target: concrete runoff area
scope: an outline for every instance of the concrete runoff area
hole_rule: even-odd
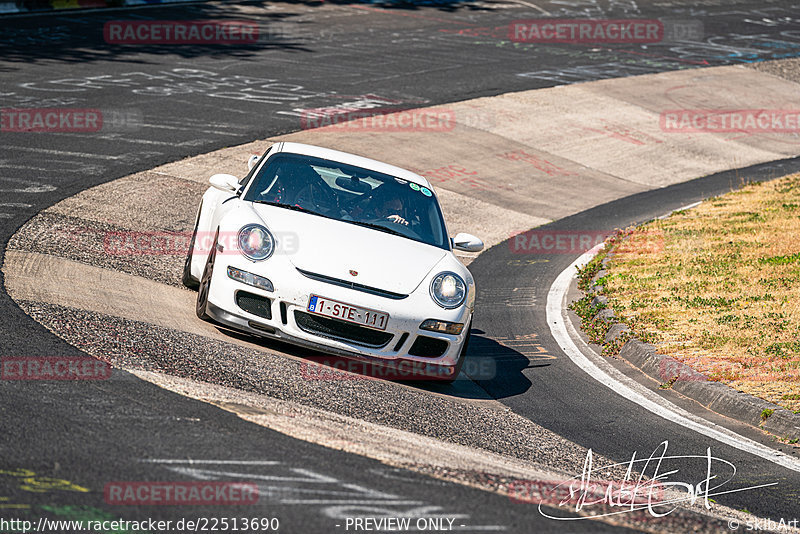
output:
[[[438,106],[454,119],[453,128],[443,131],[379,131],[344,125],[302,131],[234,147],[172,163],[90,189],[51,207],[25,225],[11,241],[2,267],[8,292],[28,312],[41,304],[100,314],[235,344],[269,354],[276,352],[196,320],[192,307],[194,294],[161,280],[163,272],[179,272],[184,258],[175,254],[150,263],[132,258],[110,266],[102,248],[87,246],[75,237],[81,229],[91,237],[120,228],[135,232],[151,231],[190,232],[198,202],[210,175],[223,172],[242,176],[250,153],[263,153],[271,143],[282,140],[311,143],[356,153],[415,170],[430,178],[441,201],[450,234],[465,231],[477,234],[490,247],[506,241],[511,235],[619,198],[716,172],[800,154],[800,139],[788,133],[665,132],[660,126],[661,112],[677,109],[800,109],[800,85],[762,71],[740,67],[715,67],[556,87]],[[309,424],[295,435],[327,446],[389,461],[381,442],[373,440],[377,425],[351,425],[349,439],[343,441],[341,432]],[[205,392],[197,383],[137,369],[138,375],[168,388],[224,406],[266,426],[286,432],[285,420],[246,413],[248,398],[233,399],[228,391]],[[474,407],[480,417],[496,411],[498,428],[512,429],[519,417],[501,421],[505,407],[479,394],[469,380],[458,380],[454,390],[414,393],[414,399],[424,396],[459,397],[446,408]],[[578,460],[585,451],[540,428],[544,447],[525,449],[526,461],[542,460],[536,469],[555,469],[548,448]],[[41,217],[49,217],[63,225],[64,232],[46,239],[60,239],[61,247],[44,247],[33,238],[42,236]],[[494,445],[475,441],[467,434],[459,445],[473,448],[473,454],[483,454]],[[46,326],[69,341],[73,339],[56,322]],[[497,445],[493,453],[509,456],[522,453]],[[419,457],[426,455],[428,443],[419,441]],[[318,417],[299,409],[295,417]],[[410,389],[402,385],[384,384],[381,388]],[[427,437],[453,442],[451,435]],[[101,354],[102,344],[92,345]],[[269,398],[269,390],[258,394]]]

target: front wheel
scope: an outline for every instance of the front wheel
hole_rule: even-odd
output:
[[[459,374],[462,368],[466,357],[468,346],[470,340],[471,334],[471,319],[467,326],[467,334],[464,342],[461,348],[458,360],[456,364],[452,369],[453,373],[448,378],[442,379],[443,383],[450,384],[455,381]]]
[[[206,321],[211,321],[212,319],[207,312],[209,294],[211,282],[217,250],[217,240],[219,231],[218,230],[213,242],[212,248],[206,262],[201,280],[199,284],[196,305],[196,314],[199,319]]]
[[[182,282],[184,286],[190,289],[196,289],[200,286],[198,280],[193,277],[191,273],[191,267],[193,251],[196,241],[200,218],[200,213],[202,209],[202,202],[201,202],[193,232],[191,237],[182,275]]]

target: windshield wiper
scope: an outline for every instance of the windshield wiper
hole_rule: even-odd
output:
[[[297,211],[327,218],[334,218],[311,210],[309,210],[296,205],[281,204],[277,202],[258,200],[254,200],[251,202],[262,204],[279,207],[295,211]]]
[[[353,224],[373,229],[409,239],[413,239],[402,233],[387,227],[371,223],[363,222],[352,220],[339,219],[300,207],[300,206],[277,203],[277,202],[258,200],[254,200],[251,202],[269,205],[310,214],[339,221]]]
[[[397,231],[387,227],[371,223],[356,221],[345,221],[357,225],[373,229],[394,235],[407,238],[409,237]]]

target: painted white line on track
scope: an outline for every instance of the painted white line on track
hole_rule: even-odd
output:
[[[546,16],[550,16],[550,13],[544,9],[535,4],[521,0],[512,0],[514,3],[522,5],[533,8],[534,9]]]
[[[605,360],[597,357],[592,349],[582,339],[566,313],[567,294],[571,283],[576,274],[576,269],[584,266],[601,250],[604,244],[600,244],[581,256],[561,273],[552,284],[548,293],[546,307],[546,319],[552,334],[564,353],[582,370],[599,382],[624,398],[669,421],[742,451],[749,453],[796,472],[800,472],[800,460],[765,446],[693,414],[673,404],[622,373]]]
[[[168,464],[188,464],[233,465],[264,465],[266,466],[279,465],[282,463],[278,461],[257,461],[235,460],[210,460],[188,459],[144,459],[140,461],[147,463]]]
[[[661,216],[657,219],[661,220],[665,219],[671,216],[673,213],[688,210],[698,206],[703,203],[701,202],[703,201],[698,201],[676,209],[671,212]]]
[[[65,151],[32,147],[16,146],[6,146],[5,148],[9,149],[32,152],[52,154],[57,155],[76,156],[86,158],[109,160],[116,160],[123,159],[123,156],[96,154],[81,152]]]
[[[55,191],[56,187],[50,185],[42,184],[44,185],[29,186],[24,188],[4,189],[0,189],[0,193],[9,193],[34,194],[50,192]]]

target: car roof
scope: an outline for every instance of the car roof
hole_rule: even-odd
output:
[[[317,157],[359,167],[397,177],[417,184],[424,187],[432,188],[427,179],[422,176],[405,169],[364,157],[349,153],[312,145],[290,142],[281,142],[281,146],[277,147],[278,151],[283,152]]]

